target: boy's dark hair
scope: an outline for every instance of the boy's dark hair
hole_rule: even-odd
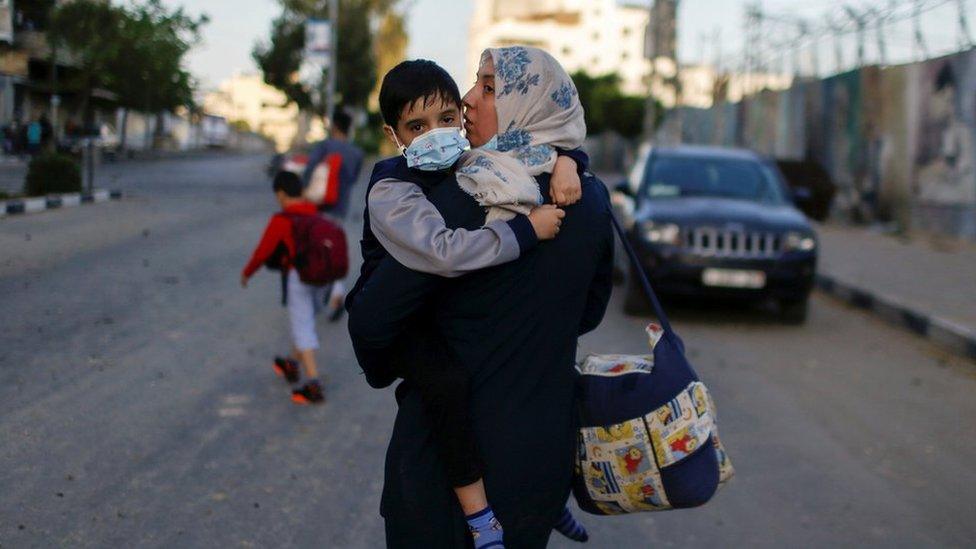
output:
[[[432,61],[420,59],[401,62],[384,76],[379,95],[380,108],[385,124],[395,128],[399,120],[403,108],[422,98],[425,106],[436,100],[461,106],[461,97],[456,83],[444,69]]]
[[[338,130],[344,134],[348,134],[352,123],[352,117],[341,107],[336,107],[333,113],[331,122],[334,128]]]
[[[303,187],[302,182],[298,175],[292,172],[286,171],[279,171],[273,181],[273,192],[282,191],[288,196],[293,198],[297,198],[302,196]]]

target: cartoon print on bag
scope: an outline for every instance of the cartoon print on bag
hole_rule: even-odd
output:
[[[695,409],[699,417],[704,416],[708,409],[708,400],[703,384],[696,384],[691,391]]]
[[[687,427],[682,429],[667,439],[669,447],[675,460],[679,460],[686,457],[696,449],[698,443],[697,438],[694,437]]]
[[[622,514],[627,512],[619,504],[612,501],[600,502],[602,501],[594,502],[598,509],[599,509],[604,513],[610,515]]]
[[[623,441],[635,438],[635,435],[629,423],[611,425],[607,427],[596,427],[594,431],[599,440],[606,443]]]
[[[658,419],[663,425],[669,425],[675,418],[673,412],[669,406],[665,406],[660,408],[655,412]]]
[[[643,482],[625,485],[624,489],[627,495],[629,500],[635,504],[656,507],[663,507],[667,505],[662,499],[661,496],[648,479]]]
[[[629,447],[616,450],[617,458],[621,468],[626,470],[629,475],[633,475],[650,470],[650,465],[642,449],[637,446],[629,446]]]
[[[607,495],[620,493],[620,489],[613,472],[613,468],[611,463],[606,461],[600,461],[598,462],[591,462],[589,467],[586,470],[586,477],[587,483],[595,489],[599,493]]]

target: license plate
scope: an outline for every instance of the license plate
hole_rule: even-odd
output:
[[[707,286],[737,288],[760,289],[766,286],[766,276],[764,272],[759,271],[724,269],[707,268],[703,270],[702,279],[703,284]]]

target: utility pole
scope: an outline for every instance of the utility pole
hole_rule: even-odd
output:
[[[746,53],[745,55],[747,67],[745,78],[744,94],[752,93],[754,81],[753,75],[761,70],[762,41],[762,24],[764,16],[761,3],[757,1],[745,6],[746,15],[745,19],[746,33]]]
[[[819,76],[819,62],[818,43],[815,37],[810,46],[810,65],[812,76],[815,77]],[[810,37],[810,24],[805,20],[801,20],[798,24],[801,36]]]
[[[802,44],[808,35],[807,24],[802,20],[797,23],[797,37],[792,49],[793,57],[792,61],[794,77],[799,78],[802,73],[801,66]]]
[[[326,116],[329,121],[329,127],[328,129],[331,136],[333,118],[336,105],[335,100],[337,84],[338,58],[337,54],[338,38],[338,19],[339,9],[338,0],[329,0],[329,17],[331,29],[330,65],[328,75],[326,110]]]
[[[966,48],[971,48],[973,45],[973,39],[968,27],[966,12],[965,0],[956,0],[958,11],[959,33],[959,38],[960,46]]]
[[[879,63],[881,65],[887,65],[887,53],[884,32],[884,27],[887,17],[883,12],[874,8],[872,8],[867,11],[866,15],[873,16],[876,24],[876,38],[878,51]]]
[[[716,26],[713,31],[712,35],[713,47],[713,64],[717,73],[722,72],[722,65],[723,61],[722,54],[721,27]]]
[[[915,0],[914,3],[913,19],[914,39],[914,45],[916,49],[916,60],[920,61],[928,58],[929,54],[925,41],[924,35],[921,28],[921,8],[924,0]]]
[[[836,22],[829,14],[826,19],[826,23],[828,28],[833,34],[835,65],[835,71],[838,73],[842,72],[843,68],[843,45],[841,39],[841,34],[843,27],[841,23]]]
[[[844,9],[850,19],[855,23],[857,30],[857,67],[863,67],[865,63],[865,40],[866,18],[864,15],[857,12],[850,6],[845,6]]]

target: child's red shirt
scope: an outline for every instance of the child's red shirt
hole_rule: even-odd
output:
[[[283,211],[272,216],[257,247],[254,251],[250,260],[243,270],[243,275],[250,278],[275,252],[282,243],[287,248],[289,261],[295,254],[295,244],[292,232],[292,221],[282,213],[305,215],[318,215],[316,205],[305,200],[285,207]]]

